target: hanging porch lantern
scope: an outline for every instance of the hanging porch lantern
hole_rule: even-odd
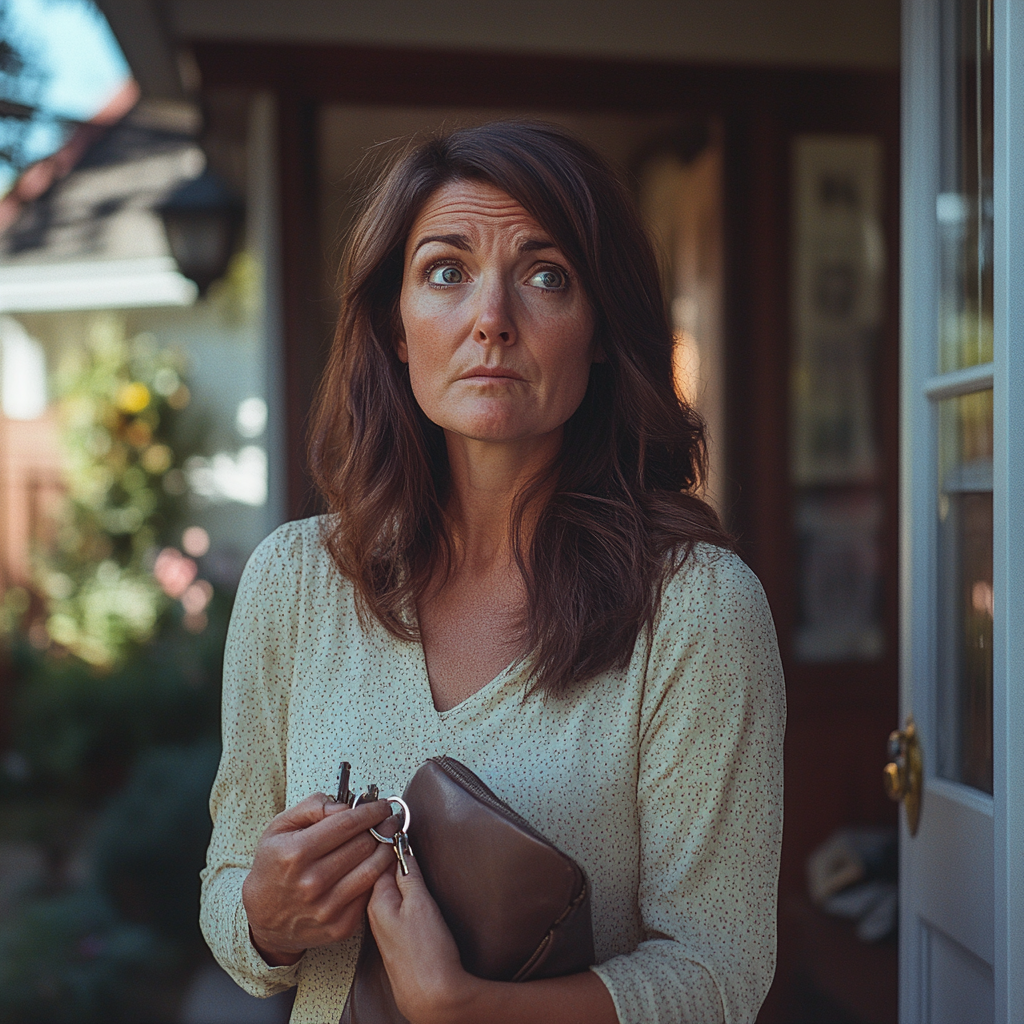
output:
[[[196,283],[200,296],[204,296],[210,285],[224,275],[233,252],[244,217],[244,206],[240,198],[223,179],[208,170],[199,176],[187,182],[170,195],[157,209],[162,219],[172,255],[181,274]]]

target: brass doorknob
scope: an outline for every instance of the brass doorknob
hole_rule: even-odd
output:
[[[904,729],[892,731],[888,741],[888,750],[891,760],[883,768],[883,779],[887,795],[896,802],[903,801],[909,831],[912,836],[916,834],[919,825],[923,778],[923,761],[913,716],[909,715]]]

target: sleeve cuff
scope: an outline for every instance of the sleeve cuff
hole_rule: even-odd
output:
[[[723,1024],[726,1018],[720,994],[711,975],[704,966],[683,956],[677,944],[670,940],[648,940],[630,955],[617,956],[590,968],[603,982],[611,995],[620,1024]]]
[[[248,920],[241,896],[242,883],[247,871],[235,870],[220,877],[214,891],[209,892],[203,915],[204,931],[211,949],[218,963],[243,990],[258,998],[269,997],[297,984],[305,956],[293,965],[274,967],[267,964],[251,942]]]
[[[293,986],[297,983],[300,966],[305,955],[292,965],[274,966],[268,965],[251,941],[249,925],[244,906],[239,898],[234,928],[236,953],[237,957],[235,963],[239,969],[238,976],[229,970],[239,985],[251,994],[260,997],[270,996]]]

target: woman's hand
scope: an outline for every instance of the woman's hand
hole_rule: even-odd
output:
[[[369,921],[388,974],[397,1006],[412,1024],[426,1024],[458,1018],[461,1008],[469,1005],[473,991],[479,981],[463,969],[455,942],[435,902],[428,891],[414,856],[408,855],[409,874],[405,877],[397,870],[384,871],[376,881],[368,908]],[[393,853],[389,850],[392,867],[397,867]]]
[[[412,1024],[593,1024],[618,1024],[618,1017],[607,987],[592,971],[558,978],[517,983],[485,981],[471,975],[462,968],[456,944],[434,900],[429,893],[414,857],[408,856],[409,876],[403,876],[394,870],[384,871],[375,883],[368,907],[369,922],[384,962],[398,1008]]]
[[[241,889],[253,944],[271,967],[296,963],[307,948],[347,939],[357,930],[374,884],[382,872],[396,863],[392,847],[380,844],[366,831],[391,816],[389,805],[383,800],[351,808],[317,793],[273,818],[257,845],[252,867]]]

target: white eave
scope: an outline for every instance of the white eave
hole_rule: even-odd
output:
[[[32,312],[93,309],[191,305],[197,297],[197,286],[178,272],[175,262],[170,256],[116,260],[105,260],[0,267],[0,312]]]

